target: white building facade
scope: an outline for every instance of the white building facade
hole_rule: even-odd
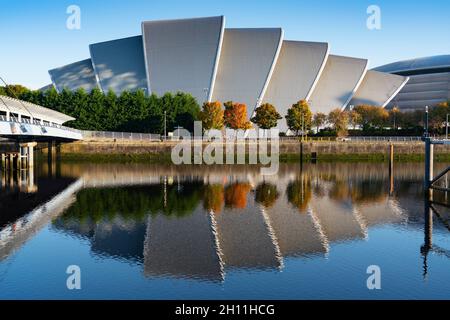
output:
[[[367,70],[368,60],[358,58],[330,55],[330,46],[326,43],[285,40],[283,28],[225,28],[225,16],[142,22],[142,35],[90,45],[91,58],[54,69],[49,71],[54,87],[59,91],[66,87],[70,90],[98,88],[104,92],[111,90],[118,94],[125,90],[132,91],[142,89],[148,94],[162,95],[166,93],[186,92],[191,94],[200,105],[207,101],[232,101],[246,104],[249,118],[260,104],[268,102],[274,105],[284,118],[292,104],[300,100],[307,100],[313,112],[327,113],[336,108],[344,109],[351,105],[368,104],[385,107],[406,84],[409,77]],[[287,129],[284,119],[279,121],[279,129],[283,131]]]

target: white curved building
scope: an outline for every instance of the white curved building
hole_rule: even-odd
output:
[[[334,55],[330,55],[327,61],[324,69],[320,76],[320,79],[309,100],[310,108],[316,112],[328,113],[332,110],[338,108],[342,109],[346,108],[351,99],[359,87],[365,76],[367,68],[368,60]]]
[[[424,110],[425,106],[435,106],[443,102],[450,100],[450,55],[442,55],[408,60],[396,62],[375,68],[376,71],[410,77],[409,81],[391,101],[388,106],[390,108],[396,106],[403,111]]]
[[[93,68],[101,89],[105,93],[109,90],[113,90],[117,95],[126,90],[133,91],[140,89],[147,89],[147,78],[145,70],[145,64],[142,40],[142,35],[132,37],[99,43],[92,44],[89,46]]]
[[[269,83],[263,102],[270,103],[277,107],[279,112],[284,115],[292,104],[303,99],[308,101],[318,81],[327,61],[329,53],[329,45],[326,43],[294,41],[283,41],[281,49],[276,66]],[[278,123],[280,130],[285,131],[287,128],[286,121],[282,118]]]
[[[54,87],[59,91],[66,87],[72,91],[82,87],[88,91],[98,87],[104,92],[111,89],[118,94],[125,90],[146,89],[147,93],[163,94],[181,92],[191,93],[200,105],[206,101],[232,101],[246,104],[249,118],[255,109],[264,102],[272,103],[284,117],[291,105],[302,99],[308,100],[313,112],[327,113],[336,108],[343,109],[350,105],[367,104],[386,106],[405,85],[407,77],[372,71],[367,72],[368,60],[331,55],[329,45],[324,43],[285,40],[281,28],[225,28],[225,16],[199,18],[142,22],[142,36],[138,36],[99,43],[90,45],[91,58],[49,71]],[[279,121],[279,128],[283,131],[287,129],[284,119]]]
[[[49,70],[49,74],[52,82],[57,91],[60,92],[65,88],[74,91],[80,88],[90,91],[98,87],[97,77],[95,73],[93,68],[91,59],[86,59],[81,61],[75,62],[55,69]]]
[[[243,103],[247,105],[247,112],[250,116],[260,100],[262,100],[276,63],[280,51],[283,38],[283,31],[279,28],[265,29],[260,28],[256,29],[226,29],[225,31],[220,58],[219,66],[212,96],[213,101],[217,100],[222,102],[231,101]]]
[[[149,91],[158,95],[162,95],[167,92],[175,92],[179,91],[191,93],[199,103],[210,99],[210,92],[213,87],[222,41],[225,20],[223,16],[215,17],[176,20],[148,21],[142,23],[142,33]]]
[[[410,78],[401,76],[390,74],[369,70],[364,78],[362,82],[349,104],[355,106],[365,104],[385,107],[397,94],[405,85]]]

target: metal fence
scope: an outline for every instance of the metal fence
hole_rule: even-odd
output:
[[[85,131],[81,131],[84,139],[105,139],[118,140],[141,141],[161,141],[161,135],[159,134],[143,133],[121,132],[94,131]]]
[[[387,142],[391,141],[398,142],[411,142],[422,141],[422,137],[418,136],[406,136],[402,137],[398,136],[385,136],[387,137],[379,136],[358,136],[356,137],[351,137],[345,138],[345,140],[350,141],[357,141],[378,142],[376,141],[384,142],[388,141]]]

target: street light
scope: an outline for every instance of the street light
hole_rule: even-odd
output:
[[[428,125],[429,119],[429,109],[428,111],[429,107],[427,106],[425,106],[426,119],[425,120],[425,129],[424,136],[427,137],[429,136],[429,129]]]
[[[166,120],[166,116],[167,112],[165,109],[164,114],[164,140],[167,140],[166,127],[167,122]]]
[[[205,94],[205,102],[208,102],[209,88],[203,88],[203,90]]]

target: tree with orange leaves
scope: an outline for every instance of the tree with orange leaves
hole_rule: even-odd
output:
[[[218,214],[221,212],[224,201],[224,189],[223,185],[219,184],[214,184],[210,185],[207,185],[204,192],[204,197],[203,206],[205,210],[212,211],[216,214]]]
[[[248,120],[247,113],[247,108],[245,104],[238,103],[234,103],[231,101],[229,101],[224,104],[225,108],[224,115],[224,123],[226,127],[233,129],[250,129],[252,126]]]
[[[251,185],[248,183],[244,183],[236,182],[236,183],[229,185],[225,188],[225,206],[231,208],[242,209],[246,208],[247,202],[247,196],[251,189]]]

